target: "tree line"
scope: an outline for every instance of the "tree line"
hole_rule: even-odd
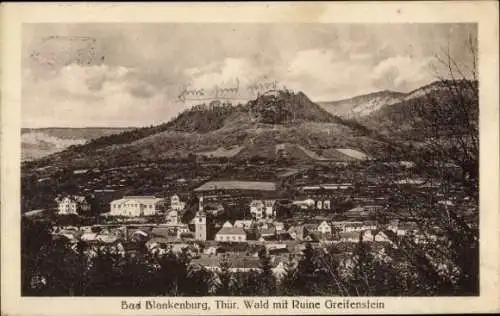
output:
[[[218,270],[214,272],[200,266],[192,265],[188,252],[175,253],[169,252],[161,256],[150,254],[143,244],[137,244],[137,252],[123,254],[107,250],[99,250],[89,253],[89,246],[83,242],[71,243],[66,238],[53,238],[46,224],[23,218],[22,226],[21,271],[22,296],[274,296],[395,296],[478,295],[466,277],[457,276],[452,272],[443,271],[440,267],[430,261],[410,239],[401,241],[399,250],[393,247],[375,248],[370,244],[360,240],[349,252],[334,245],[324,250],[307,244],[298,258],[291,256],[285,261],[280,275],[274,272],[271,256],[263,249],[259,251],[258,269],[244,272],[233,272],[230,259],[223,255],[219,258]],[[404,252],[410,252],[413,259],[407,260]]]

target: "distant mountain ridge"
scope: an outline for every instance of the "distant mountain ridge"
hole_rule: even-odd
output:
[[[385,106],[394,104],[403,100],[406,95],[405,93],[396,92],[384,90],[385,91],[376,92],[354,97],[352,98],[336,101],[324,102],[319,102],[317,103],[330,113],[345,118],[357,118],[367,116]]]
[[[316,103],[331,114],[342,118],[359,120],[368,117],[393,105],[426,95],[431,92],[443,88],[443,81],[437,81],[418,88],[406,93],[386,90],[365,94],[346,99],[331,101],[325,101],[318,102]]]
[[[43,157],[63,150],[72,145],[82,145],[91,139],[92,139],[112,134],[120,133],[131,128],[107,128],[95,127],[77,128],[55,127],[45,127],[43,128],[22,128],[21,131],[22,160],[26,161],[38,159]]]

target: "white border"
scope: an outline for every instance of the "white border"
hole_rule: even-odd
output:
[[[437,313],[500,312],[499,226],[500,222],[498,197],[499,189],[499,123],[498,119],[499,97],[498,4],[493,1],[447,1],[443,2],[334,2],[297,3],[165,4],[140,3],[136,4],[3,4],[2,9],[2,109],[1,178],[2,306],[2,313],[9,315],[76,315],[155,314],[307,314],[330,313],[342,314],[361,313]],[[192,22],[271,22],[372,23],[396,23],[477,22],[479,35],[480,113],[480,194],[481,296],[464,298],[457,297],[437,298],[370,298],[385,302],[385,309],[375,310],[258,310],[248,311],[244,309],[225,311],[215,309],[213,297],[195,298],[191,300],[211,302],[212,308],[209,312],[184,310],[166,311],[121,311],[120,306],[121,298],[20,298],[20,233],[19,229],[20,217],[20,144],[21,24],[30,22]],[[310,300],[317,299],[323,301],[328,298],[306,298]],[[179,301],[186,300],[182,298],[172,298]],[[240,302],[244,298],[232,298]]]

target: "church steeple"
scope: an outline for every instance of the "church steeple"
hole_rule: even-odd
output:
[[[203,204],[203,196],[200,196],[199,201],[199,210],[197,211],[202,212],[204,211]]]

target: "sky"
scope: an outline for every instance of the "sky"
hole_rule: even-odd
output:
[[[269,87],[284,87],[296,91],[302,91],[314,101],[333,101],[382,90],[408,92],[449,74],[439,61],[449,53],[455,61],[466,69],[472,65],[470,51],[466,48],[470,38],[476,39],[476,26],[472,24],[274,24],[181,23],[129,24],[120,23],[94,24],[25,24],[23,28],[22,71],[22,127],[81,127],[100,126],[113,127],[154,125],[167,121],[194,104],[211,101],[215,98],[229,97],[235,102],[244,102]]]

